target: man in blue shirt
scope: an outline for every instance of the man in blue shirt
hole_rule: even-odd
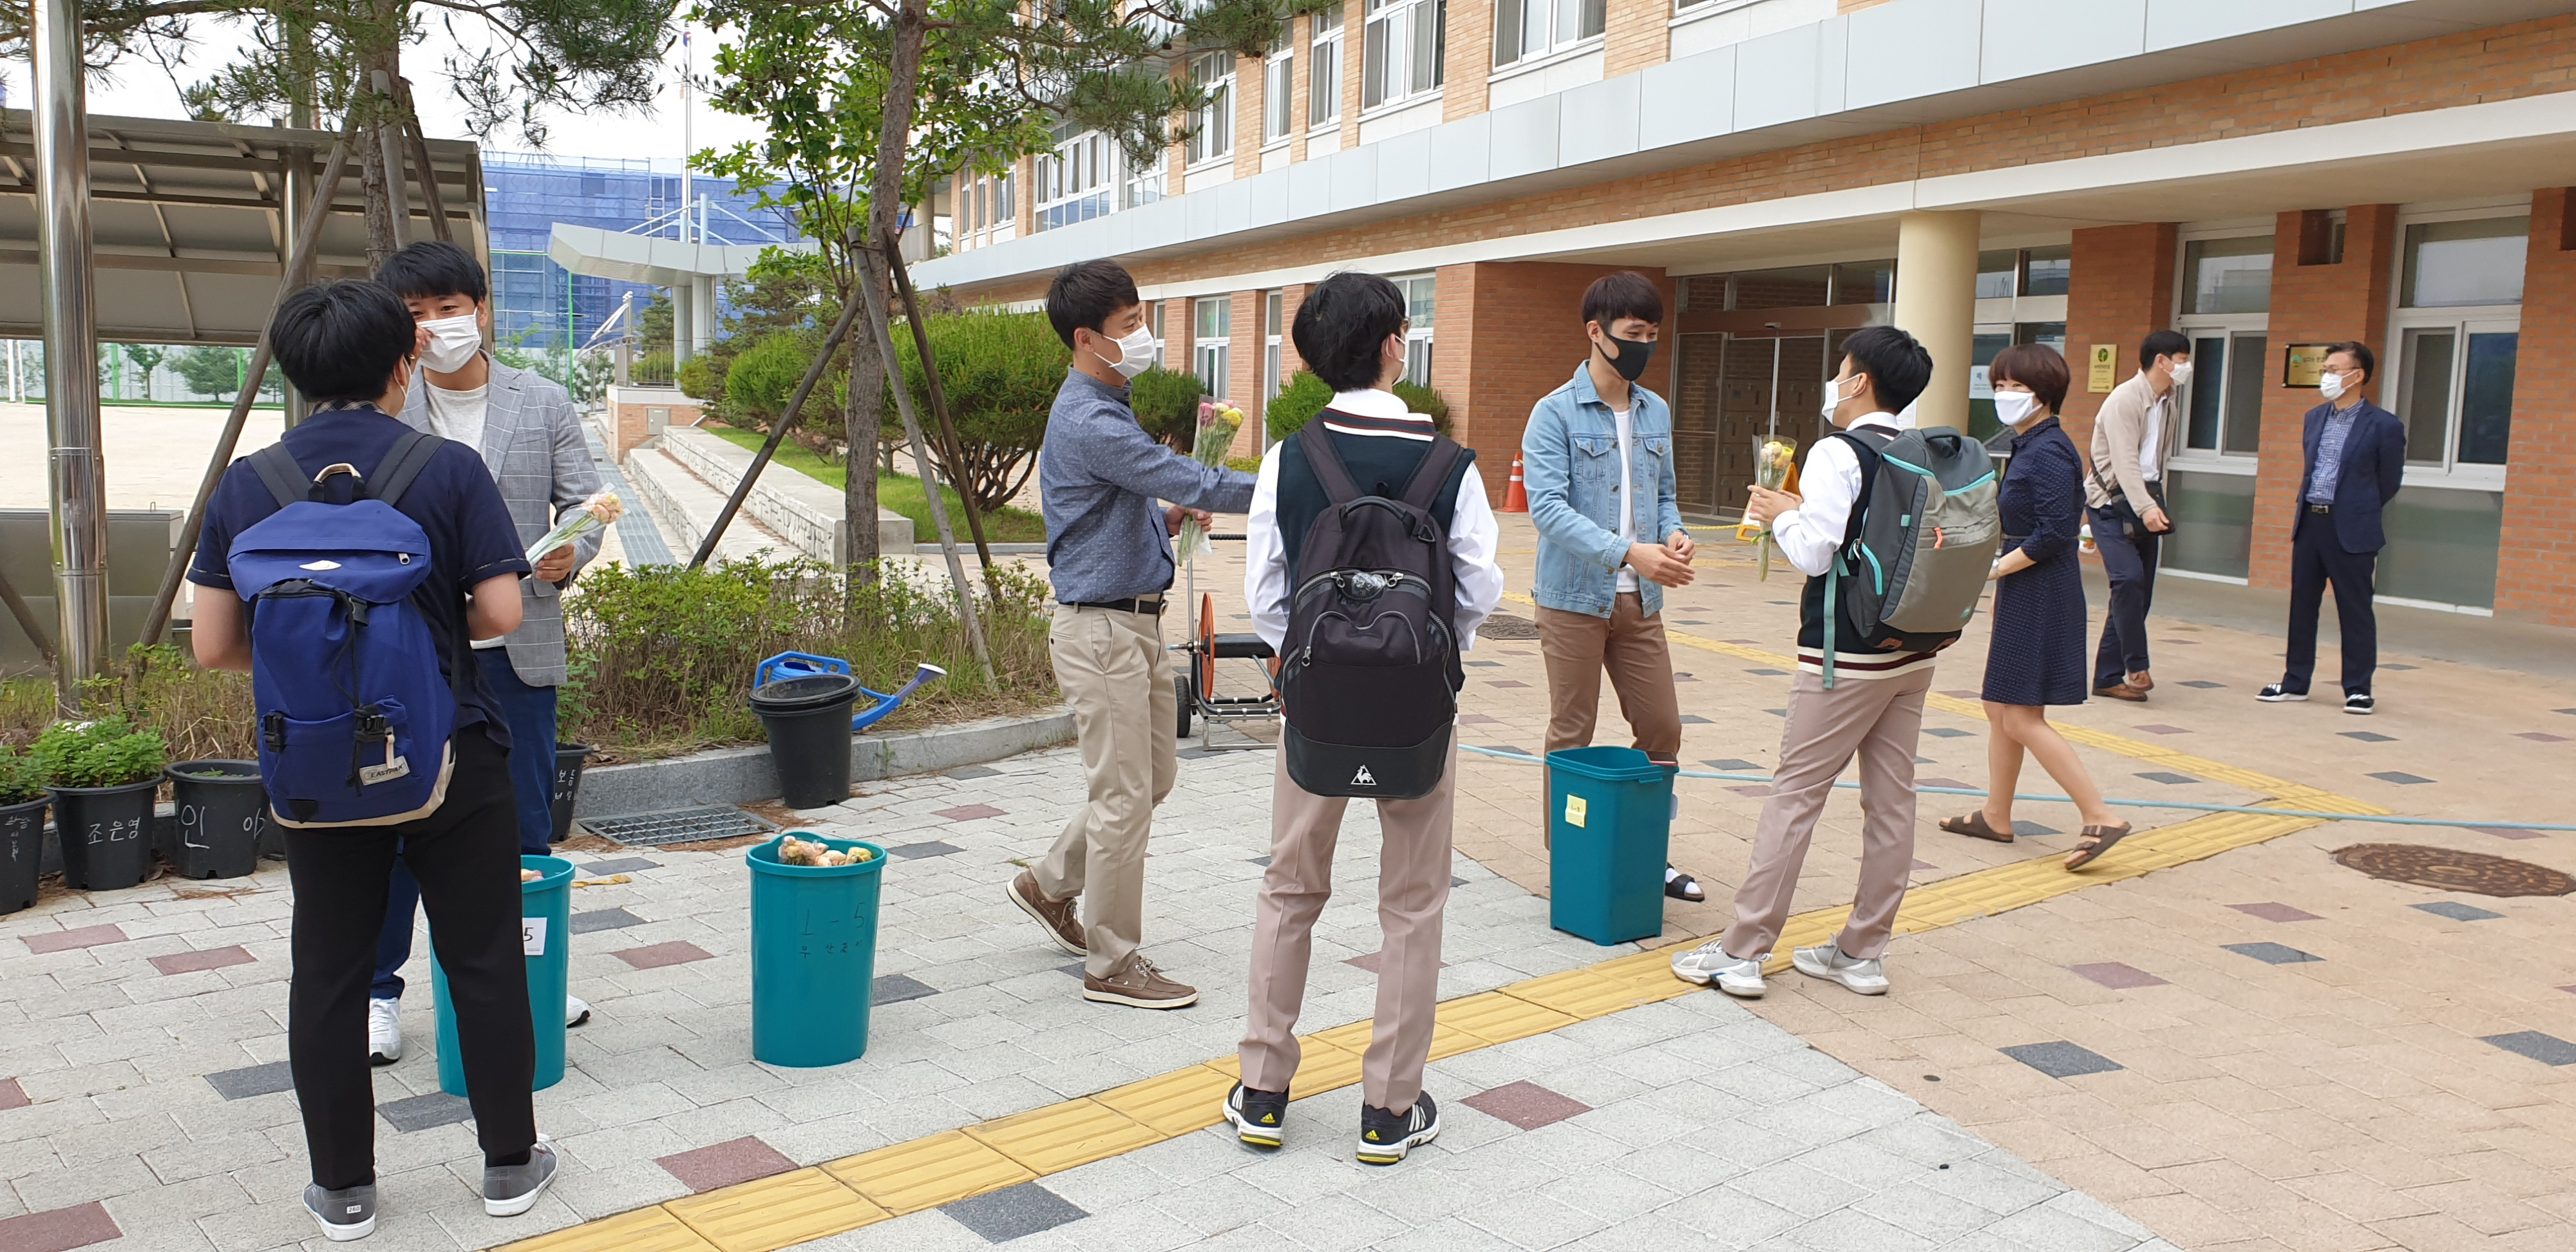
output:
[[[530,1094],[534,1049],[520,922],[519,856],[506,719],[477,666],[459,676],[451,663],[473,638],[506,635],[522,621],[518,581],[530,573],[501,496],[474,450],[442,443],[396,505],[429,539],[432,575],[414,597],[458,701],[452,736],[453,767],[442,801],[429,815],[389,826],[284,827],[293,892],[289,1054],[313,1172],[303,1203],[332,1242],[364,1238],[375,1226],[374,1105],[366,1048],[368,989],[396,857],[420,884],[437,953],[448,975],[484,1169],[486,1212],[509,1217],[531,1209],[556,1173],[555,1153],[536,1135]],[[317,476],[334,467],[373,475],[408,428],[395,418],[417,367],[413,318],[393,291],[372,282],[332,282],[296,292],[281,303],[269,331],[279,367],[316,410],[280,440],[303,473]],[[249,671],[253,663],[248,611],[235,589],[228,564],[234,538],[281,507],[254,467],[236,460],[210,499],[190,580],[198,586],[191,634],[196,657],[206,668]]]
[[[2288,645],[2283,679],[2257,693],[2262,702],[2307,701],[2315,664],[2316,638],[2322,594],[2331,583],[2338,613],[2344,712],[2366,716],[2376,711],[2371,685],[2376,663],[2374,592],[2376,555],[2386,544],[2381,511],[2401,488],[2406,449],[2404,422],[2362,397],[2375,374],[2375,355],[2367,345],[2356,341],[2330,345],[2318,386],[2326,402],[2306,413],[2303,446],[2307,460],[2294,522]]]
[[[1129,403],[1128,381],[1151,365],[1155,343],[1133,280],[1121,266],[1101,259],[1069,266],[1054,278],[1047,299],[1048,318],[1075,356],[1051,412],[1039,465],[1055,611],[1049,647],[1062,694],[1075,716],[1089,797],[1042,861],[1017,875],[1007,892],[1065,952],[1085,957],[1085,999],[1151,1009],[1180,1008],[1196,1002],[1197,990],[1163,976],[1141,952],[1143,865],[1153,809],[1170,790],[1176,771],[1177,692],[1159,627],[1175,568],[1168,540],[1186,515],[1244,511],[1250,504],[1255,479],[1238,471],[1205,466],[1158,443],[1142,429]]]

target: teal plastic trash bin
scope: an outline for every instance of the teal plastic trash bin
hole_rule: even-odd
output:
[[[1663,878],[1674,798],[1672,768],[1653,764],[1643,751],[1622,747],[1585,747],[1548,753],[1552,927],[1606,945],[1658,936],[1663,924]]]
[[[561,1081],[565,1070],[565,1010],[568,988],[570,889],[575,867],[562,857],[522,855],[522,869],[539,871],[540,878],[522,883],[522,934],[535,1048],[533,1090],[543,1090]],[[469,1094],[446,975],[435,959],[433,938],[432,977],[436,1022],[436,1051],[440,1090],[457,1097]]]
[[[874,844],[793,831],[749,850],[752,977],[752,1054],[756,1061],[777,1066],[807,1068],[843,1064],[863,1056],[867,1046],[884,851]],[[779,860],[780,843],[789,835],[845,853],[862,848],[870,854],[865,862],[839,867],[796,866]]]

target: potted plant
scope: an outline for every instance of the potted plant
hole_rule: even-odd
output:
[[[176,874],[194,879],[244,877],[256,871],[259,854],[258,844],[268,825],[266,795],[256,761],[208,758],[181,762],[169,766],[166,772],[172,786],[175,827],[164,853]]]
[[[47,803],[44,775],[34,758],[15,750],[0,747],[0,915],[30,907],[37,896],[43,842],[44,814]]]
[[[80,890],[111,890],[138,885],[150,868],[150,840],[156,797],[166,762],[166,746],[159,733],[141,730],[121,717],[81,722],[57,722],[40,733],[33,752],[49,783],[67,885]]]

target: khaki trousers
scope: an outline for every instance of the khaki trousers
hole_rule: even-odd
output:
[[[1377,801],[1382,837],[1378,906],[1382,935],[1373,1033],[1362,1063],[1363,1100],[1371,1106],[1398,1112],[1410,1109],[1419,1094],[1434,1027],[1445,907],[1451,884],[1451,850],[1457,763],[1455,742],[1438,788],[1419,799]],[[1331,895],[1332,861],[1348,798],[1313,796],[1291,781],[1281,752],[1274,781],[1272,858],[1259,887],[1246,1034],[1239,1048],[1241,1074],[1247,1086],[1264,1091],[1287,1091],[1302,1054],[1295,1030],[1309,969],[1313,925]]]
[[[1052,899],[1082,898],[1089,975],[1105,979],[1124,969],[1141,943],[1144,863],[1153,809],[1169,793],[1175,781],[1177,696],[1156,616],[1059,603],[1048,642],[1061,693],[1075,716],[1089,799],[1032,871],[1039,889]]]
[[[1601,677],[1606,669],[1636,747],[1658,762],[1675,762],[1681,741],[1681,722],[1662,616],[1645,617],[1637,592],[1617,594],[1610,617],[1539,607],[1534,614],[1548,676],[1551,714],[1543,752],[1590,745],[1595,734]]]
[[[1845,955],[1870,960],[1882,955],[1908,883],[1914,851],[1917,798],[1914,788],[1914,759],[1933,667],[1929,665],[1885,679],[1859,679],[1845,675],[1828,691],[1817,674],[1801,673],[1795,681],[1774,783],[1758,823],[1751,866],[1734,900],[1735,920],[1722,939],[1725,953],[1745,959],[1769,953],[1784,924],[1817,820],[1836,779],[1857,754],[1863,805],[1862,856],[1852,912],[1836,942]]]

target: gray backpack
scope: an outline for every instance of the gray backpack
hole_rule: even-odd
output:
[[[1823,679],[1829,689],[1834,683],[1838,605],[1863,636],[1854,650],[1933,652],[1954,643],[1972,617],[1999,547],[1998,482],[1985,446],[1954,429],[1896,431],[1873,429],[1835,432],[1859,452],[1865,480],[1845,542],[1827,573]]]

